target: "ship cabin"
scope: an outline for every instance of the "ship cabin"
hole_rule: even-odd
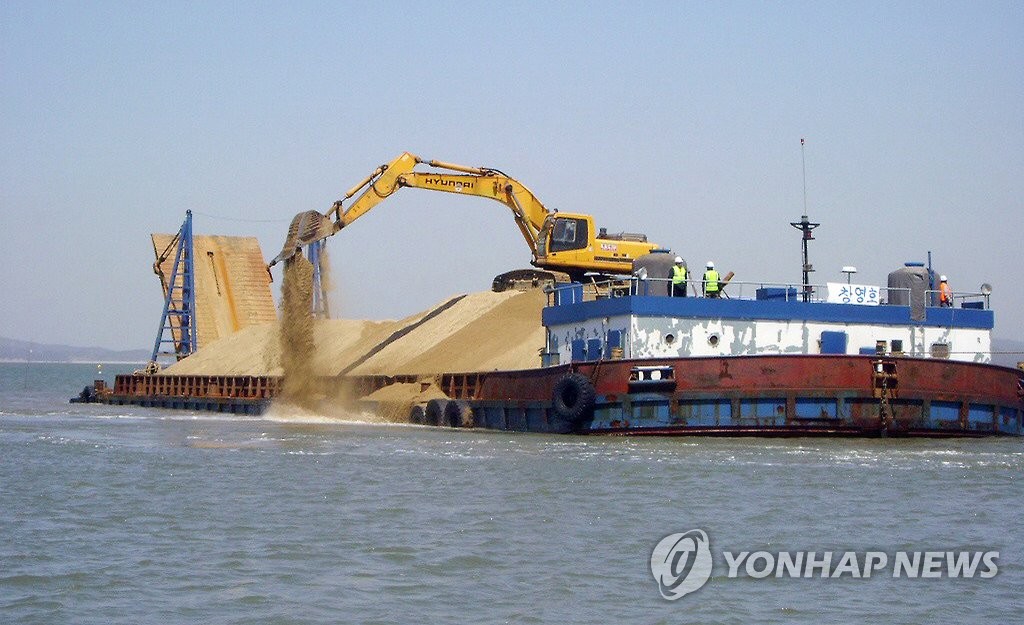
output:
[[[560,285],[549,290],[548,306],[541,312],[546,334],[545,366],[608,359],[647,359],[781,355],[885,355],[989,363],[994,316],[989,307],[988,292],[954,294],[952,306],[939,306],[938,276],[918,264],[912,263],[890,274],[887,287],[843,282],[820,285],[801,285],[728,281],[718,298],[700,297],[700,281],[691,281],[687,297],[673,296],[669,278],[652,278],[669,273],[639,271],[627,282]]]

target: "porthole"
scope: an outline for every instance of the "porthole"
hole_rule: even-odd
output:
[[[720,338],[718,334],[711,334],[708,338],[709,345],[713,347],[717,347],[720,341]]]
[[[676,338],[672,333],[665,335],[664,340],[666,344],[671,345],[675,342]]]

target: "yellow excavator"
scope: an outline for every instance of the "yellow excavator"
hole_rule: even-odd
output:
[[[502,290],[514,283],[525,280],[565,280],[582,281],[585,274],[626,275],[631,273],[633,260],[659,247],[642,234],[625,233],[608,234],[604,228],[596,232],[593,216],[548,210],[526,186],[496,169],[471,167],[431,160],[425,160],[406,152],[390,162],[382,165],[351,189],[324,214],[314,211],[305,211],[295,216],[290,224],[286,241],[280,254],[269,265],[293,258],[306,245],[326,238],[346,227],[401,188],[408,187],[487,198],[500,202],[509,208],[532,254],[531,264],[544,271],[522,270],[507,273],[495,278],[494,290]],[[436,171],[414,171],[418,165],[424,165]],[[343,203],[359,194],[347,208]]]

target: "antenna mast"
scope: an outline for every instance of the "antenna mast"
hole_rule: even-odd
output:
[[[803,176],[803,199],[804,207],[803,214],[799,222],[791,222],[790,225],[802,231],[802,270],[803,302],[810,302],[812,291],[809,280],[809,274],[814,271],[813,266],[810,264],[808,254],[808,241],[815,240],[811,232],[821,224],[809,222],[807,213],[806,164],[804,153],[805,139],[800,138],[802,162]]]

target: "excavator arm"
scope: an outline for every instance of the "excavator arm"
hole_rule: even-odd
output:
[[[324,214],[313,211],[300,213],[293,218],[286,241],[281,253],[271,262],[271,266],[294,255],[304,246],[332,235],[364,215],[399,189],[405,187],[416,188],[489,198],[503,203],[512,211],[516,223],[536,260],[541,232],[550,213],[533,193],[519,182],[494,169],[470,167],[433,160],[425,160],[406,152],[390,162],[382,165],[353,187]],[[439,170],[461,172],[456,174],[443,171],[429,172],[417,172],[413,169],[420,164]],[[344,203],[358,194],[347,208]]]
[[[549,213],[534,195],[520,183],[500,173],[490,172],[481,175],[465,174],[431,173],[412,172],[399,177],[398,186],[447,192],[456,194],[477,196],[498,201],[505,205],[513,212],[515,222],[536,261],[538,254],[538,248],[541,244],[541,234]]]
[[[503,203],[512,211],[516,223],[536,260],[539,236],[550,213],[530,190],[520,183],[496,170],[463,166],[434,160],[427,161],[406,153],[390,163],[382,166],[369,177],[351,189],[342,200],[336,202],[329,213],[333,215],[335,232],[350,224],[399,189],[404,187],[424,189],[487,198]],[[443,171],[423,172],[412,171],[417,163]],[[361,194],[346,209],[343,202],[361,191]]]
[[[370,210],[397,189],[396,182],[397,176],[411,171],[421,159],[407,152],[389,163],[383,164],[367,177],[347,192],[343,199],[336,201],[330,210],[325,214],[310,210],[298,213],[292,220],[281,253],[269,263],[270,267],[281,261],[285,261],[300,253],[302,247],[331,236],[339,230]],[[343,208],[343,202],[361,191],[364,192],[350,209],[359,206],[355,213]],[[352,214],[346,219],[345,215],[350,212]],[[331,221],[333,215],[335,222]]]
[[[424,189],[486,198],[500,202],[511,210],[516,224],[530,249],[536,266],[566,272],[577,278],[588,272],[626,274],[630,272],[633,259],[658,247],[641,235],[607,235],[604,230],[595,233],[592,216],[550,212],[526,186],[496,169],[465,166],[433,160],[425,160],[406,152],[390,162],[382,165],[353,187],[324,214],[313,211],[301,212],[293,218],[284,247],[270,265],[291,258],[301,251],[301,247],[326,238],[346,227],[403,187]],[[429,167],[435,171],[414,171],[419,164]]]

